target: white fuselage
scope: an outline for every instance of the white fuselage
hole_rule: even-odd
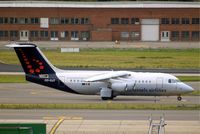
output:
[[[65,71],[57,73],[56,74],[57,77],[66,85],[70,88],[77,92],[81,94],[92,95],[99,94],[101,89],[104,88],[108,88],[114,91],[116,95],[134,95],[155,96],[163,96],[180,95],[184,93],[190,92],[193,89],[187,85],[182,82],[180,82],[177,78],[172,75],[163,73],[150,73],[134,72],[130,72],[126,71],[131,75],[121,78],[121,77],[108,80],[109,81],[101,81],[91,82],[85,81],[86,79],[91,77],[109,73],[112,71],[81,71],[75,70],[73,71],[69,70],[71,71]]]

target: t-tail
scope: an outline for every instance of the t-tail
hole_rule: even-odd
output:
[[[64,84],[56,75],[56,72],[60,71],[60,70],[53,66],[43,54],[40,50],[35,44],[29,43],[18,43],[16,44],[11,44],[6,46],[14,48],[15,51],[18,57],[26,76],[26,80],[31,82],[54,88],[64,91],[73,93],[77,93],[71,89]]]

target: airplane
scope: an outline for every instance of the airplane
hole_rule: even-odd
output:
[[[134,72],[128,71],[101,71],[69,70],[63,70],[59,69],[52,65],[36,45],[32,43],[24,43],[16,43],[5,45],[14,49],[18,57],[23,69],[25,73],[26,80],[28,81],[59,90],[71,93],[86,95],[100,95],[102,100],[111,100],[116,97],[120,95],[127,96],[177,96],[177,100],[181,102],[182,98],[181,95],[187,93],[192,92],[193,88],[187,85],[174,76],[170,74],[162,73]]]

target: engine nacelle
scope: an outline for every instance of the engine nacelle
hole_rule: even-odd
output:
[[[114,83],[111,85],[111,89],[115,91],[121,92],[131,90],[135,89],[134,88],[134,83]]]

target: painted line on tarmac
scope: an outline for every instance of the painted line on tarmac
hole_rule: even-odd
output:
[[[55,133],[57,129],[65,119],[66,118],[60,118],[55,124],[50,131],[50,133],[48,134],[55,134]]]
[[[51,116],[47,116],[43,117],[43,120],[56,120],[60,119],[71,120],[81,120],[84,118],[82,117],[77,117],[79,116],[75,117],[77,116],[72,117],[68,116],[70,117],[62,116],[57,116],[59,117]]]

